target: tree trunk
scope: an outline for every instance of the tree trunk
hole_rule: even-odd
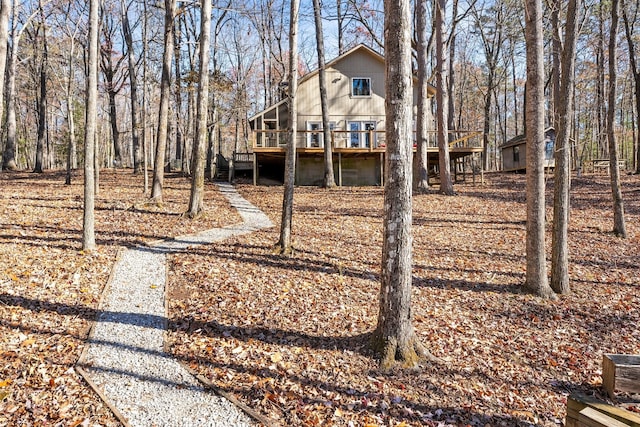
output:
[[[12,0],[1,0],[0,3],[0,118],[3,118],[4,102],[4,96],[5,72],[7,63],[7,59],[9,34],[9,17],[11,13]]]
[[[123,0],[121,4],[123,30],[125,42],[127,47],[127,53],[128,61],[130,90],[131,116],[131,124],[134,174],[140,173],[142,161],[142,152],[140,144],[139,128],[138,123],[138,90],[137,79],[136,60],[131,29],[128,17],[128,11]]]
[[[338,55],[342,55],[344,52],[344,22],[345,18],[343,14],[343,9],[342,0],[336,0],[336,16],[337,26],[338,48]]]
[[[386,370],[399,363],[407,367],[415,367],[428,353],[418,340],[413,327],[411,309],[412,263],[412,142],[412,83],[410,29],[410,0],[390,0],[384,2],[385,18],[386,92],[385,96],[386,118],[386,154],[382,258],[381,263],[381,282],[379,298],[379,313],[377,327],[373,336],[373,345],[380,356],[381,368]]]
[[[637,128],[635,132],[634,144],[635,156],[634,158],[635,174],[640,174],[640,67],[637,60],[635,43],[633,35],[633,30],[630,25],[627,13],[627,9],[623,0],[622,5],[622,9],[625,28],[625,33],[628,44],[629,57],[631,66],[631,70],[634,80],[635,109],[636,117],[635,124]]]
[[[212,181],[215,179],[215,165],[214,165],[216,142],[217,120],[217,113],[215,96],[213,96],[211,102],[211,125],[208,126],[207,131],[207,144],[205,168],[205,179]]]
[[[193,148],[192,143],[194,136],[194,125],[196,113],[195,111],[197,103],[195,99],[194,79],[189,79],[187,83],[187,120],[182,150],[183,158],[183,173],[187,175],[191,175],[191,156]],[[197,49],[193,49],[191,44],[187,44],[190,69],[195,68],[195,56],[197,53]],[[188,27],[183,15],[181,20],[185,28]]]
[[[626,237],[626,231],[623,201],[621,189],[620,175],[618,163],[618,154],[615,131],[616,84],[617,74],[616,59],[616,47],[618,23],[619,4],[618,0],[612,0],[611,7],[611,18],[609,49],[609,85],[607,119],[607,131],[608,147],[610,167],[610,178],[613,200],[614,222],[613,233],[621,237]]]
[[[323,34],[321,10],[320,0],[313,0],[314,16],[316,31],[316,41],[318,58],[319,78],[319,88],[321,105],[323,129],[324,151],[324,168],[323,187],[328,188],[332,188],[336,186],[333,167],[333,158],[331,142],[331,134],[329,112],[327,97],[327,90],[325,65],[324,39]]]
[[[497,76],[498,62],[500,58],[502,48],[506,22],[512,15],[507,8],[508,6],[501,4],[497,4],[488,11],[479,10],[472,6],[472,11],[474,15],[475,24],[483,46],[483,51],[487,69],[486,76],[486,91],[484,99],[483,138],[483,156],[484,164],[482,165],[485,170],[491,169],[490,137],[491,121],[492,117],[491,112],[494,101],[498,102],[497,96],[495,96],[495,90],[499,83],[499,79]],[[497,162],[497,156],[494,156],[494,169],[498,169]]]
[[[68,60],[67,77],[68,80],[65,94],[67,107],[66,116],[69,133],[68,137],[67,160],[67,166],[65,182],[66,185],[71,185],[72,177],[72,170],[77,169],[77,150],[75,130],[74,105],[73,92],[73,75],[74,71],[73,66],[73,58],[75,47],[75,43],[72,37]]]
[[[428,142],[429,138],[428,131],[429,121],[428,80],[427,70],[429,66],[428,61],[427,10],[427,0],[417,0],[415,5],[417,46],[417,106],[416,129],[416,151],[413,170],[413,189],[417,192],[425,192],[429,189],[428,174]]]
[[[200,18],[201,24],[200,38],[199,67],[199,83],[197,99],[196,128],[195,142],[192,159],[193,171],[191,183],[191,192],[189,206],[187,215],[192,218],[197,216],[203,211],[205,153],[208,132],[207,127],[208,107],[209,77],[210,38],[211,16],[211,0],[202,0],[200,6],[201,14]]]
[[[143,190],[145,195],[148,193],[149,181],[148,163],[149,159],[147,145],[147,137],[148,133],[147,118],[148,114],[147,107],[148,102],[147,87],[147,66],[148,44],[148,25],[147,2],[143,2],[143,8],[142,41],[143,45],[142,52],[142,116],[141,120],[142,130],[142,155],[143,179],[144,183]]]
[[[114,19],[110,12],[102,10],[102,18],[103,21],[101,27],[104,39],[100,47],[101,63],[101,67],[104,77],[104,84],[109,103],[109,119],[111,130],[113,149],[113,162],[110,166],[118,167],[122,166],[122,150],[118,125],[118,121],[116,97],[121,87],[121,83],[117,76],[122,62],[122,58],[114,62],[114,45],[115,32]]]
[[[603,158],[606,153],[606,126],[606,116],[603,112],[605,108],[605,96],[604,89],[605,85],[604,48],[604,6],[603,2],[598,2],[598,22],[599,26],[596,57],[597,73],[597,80],[596,93],[597,99],[596,103],[597,119],[597,135],[596,139],[597,145],[597,158]]]
[[[554,206],[552,246],[551,287],[556,293],[568,294],[570,290],[568,267],[568,226],[570,206],[570,140],[572,118],[573,114],[572,93],[574,82],[575,56],[577,33],[577,14],[581,7],[579,0],[569,0],[566,18],[566,23],[564,47],[560,37],[560,28],[559,15],[562,1],[556,0],[552,18],[553,31],[554,71],[557,75],[554,79],[554,85],[557,89],[554,96],[556,138],[555,142],[554,195]]]
[[[277,245],[279,250],[283,254],[289,254],[293,251],[292,242],[292,228],[293,202],[295,179],[296,155],[297,125],[297,111],[296,98],[298,74],[298,36],[299,0],[291,0],[289,46],[290,44],[289,63],[289,139],[287,149],[285,163],[285,176],[281,227],[279,241]]]
[[[96,249],[94,212],[95,196],[95,160],[97,109],[98,37],[98,10],[99,4],[98,0],[90,0],[89,15],[88,66],[87,87],[87,106],[85,123],[84,156],[84,194],[83,239],[82,248],[86,251],[92,251]]]
[[[484,105],[483,132],[483,153],[484,163],[483,167],[485,171],[490,169],[489,142],[491,119],[491,110],[493,90],[490,89],[493,87],[494,70],[489,67],[487,78],[487,92],[485,96]]]
[[[7,72],[6,79],[7,83],[6,92],[6,136],[5,147],[3,153],[3,163],[2,168],[6,170],[17,170],[16,155],[16,126],[15,97],[15,91],[18,47],[20,37],[22,33],[17,31],[16,24],[16,12],[14,7],[13,12],[13,17],[12,42],[10,52],[7,61]]]
[[[637,125],[636,136],[634,145],[635,153],[635,174],[640,174],[640,71],[634,73],[635,89],[635,102],[637,115],[636,120],[636,127]]]
[[[436,95],[437,127],[437,136],[439,152],[439,161],[440,193],[447,195],[454,195],[450,167],[449,142],[448,133],[448,120],[447,116],[448,108],[447,78],[448,74],[448,67],[446,57],[446,40],[444,28],[446,13],[446,0],[436,0],[435,20],[436,44],[436,81],[437,91]]]
[[[175,105],[174,109],[176,124],[175,159],[180,159],[181,164],[185,155],[182,149],[183,145],[184,132],[183,131],[184,123],[182,119],[183,109],[182,91],[181,52],[182,37],[181,22],[184,18],[184,16],[180,16],[174,26],[174,62],[176,71],[175,76]],[[178,6],[178,11],[182,8],[185,2],[180,2]]]
[[[183,138],[183,145],[182,149],[183,157],[183,173],[187,175],[191,175],[191,159],[189,154],[192,150],[192,142],[194,135],[194,130],[193,132],[195,117],[194,111],[196,103],[194,95],[195,91],[193,87],[193,83],[190,81],[187,85],[187,113],[186,134]]]
[[[44,18],[44,14],[42,8],[42,0],[39,1],[39,6],[42,22],[43,40],[42,55],[40,64],[39,77],[38,113],[38,124],[36,150],[36,159],[34,169],[34,173],[43,173],[44,150],[46,135],[47,110],[46,106],[47,90],[48,49],[45,23]]]
[[[160,84],[160,103],[157,129],[155,159],[151,198],[157,203],[162,203],[162,193],[164,177],[164,171],[168,129],[171,76],[171,70],[173,50],[173,24],[175,9],[175,0],[165,0],[164,44],[162,76]]]
[[[526,140],[527,176],[526,192],[527,197],[526,258],[526,278],[525,289],[543,298],[557,298],[548,283],[545,253],[545,193],[544,170],[544,142],[545,138],[544,125],[544,64],[542,18],[542,0],[525,0],[525,24],[527,74],[526,93]]]
[[[114,152],[113,165],[114,167],[118,167],[122,166],[122,160],[119,133],[117,122],[118,121],[117,114],[116,99],[115,101],[116,93],[113,87],[113,75],[110,82],[107,78],[107,92],[109,103],[109,118],[111,129],[112,139]]]
[[[451,19],[452,23],[450,31],[451,36],[450,37],[448,49],[448,72],[447,93],[448,95],[447,104],[448,114],[447,112],[448,126],[448,130],[452,130],[456,129],[455,122],[455,98],[456,78],[454,65],[455,61],[456,47],[456,30],[458,19],[458,0],[453,0],[452,5],[452,10]],[[455,135],[450,133],[450,140],[455,139]]]
[[[513,92],[513,101],[514,109],[513,113],[514,121],[514,135],[519,135],[518,114],[519,114],[518,109],[518,95],[516,73],[516,63],[515,54],[512,54],[511,69],[512,73],[511,78],[512,76],[512,85],[514,89]]]

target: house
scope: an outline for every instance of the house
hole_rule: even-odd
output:
[[[512,171],[521,172],[526,170],[526,135],[522,134],[511,139],[501,146],[503,169],[505,171]],[[545,168],[553,168],[555,164],[554,156],[555,130],[552,126],[545,130],[545,157],[544,164]]]
[[[338,185],[354,186],[359,185],[382,185],[384,173],[385,139],[385,57],[366,46],[358,45],[325,65],[335,179]],[[317,69],[300,78],[296,98],[298,113],[296,151],[296,185],[317,185],[322,183],[324,168],[321,103],[319,93],[319,73]],[[261,178],[269,178],[281,182],[283,178],[288,126],[288,100],[284,99],[249,118],[253,138],[254,184]],[[482,150],[481,143],[471,149],[465,146],[470,138],[455,136],[451,158],[468,155]],[[429,146],[430,163],[437,165],[438,152],[434,134]],[[429,96],[435,95],[435,89],[430,86],[428,90]],[[417,90],[414,88],[414,107],[417,99]]]

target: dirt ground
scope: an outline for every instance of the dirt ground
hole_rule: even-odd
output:
[[[278,256],[272,249],[278,237],[278,227],[170,256],[169,351],[207,379],[280,425],[426,426],[561,425],[566,397],[575,390],[601,397],[601,361],[603,353],[640,353],[640,266],[640,176],[623,176],[628,238],[620,239],[610,233],[613,224],[608,177],[590,174],[573,180],[570,238],[572,294],[551,303],[520,292],[525,273],[525,208],[524,175],[487,174],[485,185],[457,184],[453,198],[432,193],[414,197],[414,277],[413,314],[416,331],[424,344],[445,363],[438,365],[425,364],[418,369],[380,372],[367,344],[377,318],[383,193],[381,188],[296,188],[293,229],[296,251],[292,257]],[[207,187],[205,216],[193,221],[182,216],[188,205],[189,181],[176,175],[167,177],[163,206],[149,205],[142,191],[142,179],[123,171],[103,171],[96,206],[97,253],[82,253],[82,179],[75,177],[73,186],[65,186],[63,173],[28,174],[0,173],[0,425],[120,425],[110,411],[72,369],[81,352],[119,248],[238,222],[239,218],[213,186]],[[239,185],[240,193],[279,223],[283,188]],[[549,220],[552,185],[548,180]]]
[[[275,255],[271,247],[278,239],[279,227],[173,257],[170,278],[175,298],[170,299],[172,351],[220,388],[233,394],[281,425],[491,425],[559,425],[564,421],[566,396],[575,391],[601,395],[600,365],[603,353],[640,353],[640,313],[639,250],[640,178],[625,176],[624,192],[629,236],[624,240],[611,235],[612,210],[607,176],[575,178],[570,231],[572,294],[551,303],[520,292],[525,276],[525,176],[499,173],[486,176],[486,185],[459,184],[455,198],[431,193],[414,197],[414,276],[413,313],[416,332],[432,353],[446,361],[442,366],[426,364],[418,370],[380,372],[367,344],[377,320],[383,195],[380,188],[296,189],[293,228],[296,250],[292,258]],[[280,217],[281,188],[242,186],[239,191],[278,222]],[[549,202],[553,191],[549,180]]]
[[[83,193],[82,176],[75,176],[71,186],[64,186],[64,173],[49,173],[41,174],[0,172],[0,426],[112,426],[120,424],[106,406],[73,369],[83,349],[91,321],[95,319],[101,294],[120,248],[240,221],[239,215],[229,207],[224,198],[212,186],[206,193],[209,208],[200,220],[192,221],[180,216],[187,210],[190,184],[187,179],[171,175],[166,177],[163,206],[149,205],[143,193],[143,180],[129,171],[102,171],[95,210],[97,251],[93,253],[82,253]]]

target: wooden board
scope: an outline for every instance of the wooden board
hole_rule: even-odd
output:
[[[640,427],[640,416],[634,413],[615,406],[613,406],[592,397],[577,393],[570,395],[567,401],[567,412],[565,425],[568,427],[575,427],[580,425],[579,420],[580,412],[587,407],[602,413],[609,417],[621,422],[626,426],[635,427]]]
[[[602,371],[603,386],[611,398],[614,398],[616,390],[623,392],[640,393],[640,355],[612,354],[603,354]]]
[[[629,427],[624,423],[619,421],[609,416],[590,407],[583,408],[583,410],[579,412],[578,422],[576,425],[580,427]]]

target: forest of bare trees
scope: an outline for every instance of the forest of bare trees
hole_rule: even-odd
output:
[[[205,181],[213,176],[217,160],[252,152],[251,116],[274,104],[287,106],[287,121],[276,115],[272,122],[286,125],[282,139],[287,139],[279,241],[264,243],[274,232],[237,251],[268,250],[268,260],[257,257],[237,276],[250,277],[246,272],[268,269],[295,256],[294,230],[301,235],[313,226],[335,227],[317,217],[294,229],[294,190],[303,194],[296,200],[297,220],[317,207],[301,208],[298,200],[310,199],[296,184],[298,115],[296,100],[301,75],[318,68],[324,139],[324,188],[335,187],[324,67],[330,59],[361,43],[383,54],[384,104],[386,116],[380,168],[382,192],[362,195],[357,212],[378,196],[379,210],[370,209],[374,222],[353,230],[358,239],[381,228],[383,238],[355,251],[366,260],[366,280],[380,282],[378,321],[373,331],[348,336],[345,342],[368,339],[383,374],[398,365],[412,369],[425,361],[436,366],[453,361],[436,357],[438,342],[423,326],[444,315],[433,310],[412,311],[412,295],[433,296],[440,288],[489,293],[487,300],[512,300],[510,293],[497,296],[494,278],[504,272],[524,290],[550,302],[518,317],[531,320],[548,308],[566,310],[559,295],[570,295],[569,248],[578,255],[581,249],[569,239],[571,179],[585,186],[582,170],[606,169],[611,189],[614,244],[627,245],[622,182],[640,173],[640,5],[630,1],[558,0],[428,0],[338,0],[334,3],[304,0],[187,1],[101,0],[0,0],[0,128],[1,170],[12,171],[0,177],[47,177],[46,170],[66,170],[66,185],[83,178],[83,255],[97,250],[95,212],[99,196],[101,169],[109,181],[139,181],[145,208],[160,211],[171,201],[171,187],[164,180],[191,179],[188,211],[165,217],[205,218]],[[480,206],[486,212],[501,204],[504,218],[477,219],[473,229],[447,218],[442,237],[429,242],[424,217],[443,217],[467,204],[479,204],[480,194],[467,191],[466,202],[452,205],[456,168],[451,134],[476,131],[483,138],[482,159],[477,165],[485,172],[502,169],[501,148],[516,136],[526,141],[526,180],[518,189]],[[447,255],[448,264],[435,268],[425,260],[442,257],[426,253],[446,240],[471,240],[493,227],[507,235],[507,229],[520,231],[483,250],[480,244],[466,245],[464,256]],[[338,350],[357,356],[355,347],[339,347],[318,333],[316,317],[313,334],[287,335],[288,327],[279,329],[290,343],[320,338],[311,350]],[[342,254],[318,264],[331,280],[343,285]],[[499,257],[519,244],[519,249],[490,278],[479,259]],[[438,166],[429,171],[427,134],[436,133]],[[233,330],[247,337],[260,329],[260,336],[245,343],[264,342],[270,328],[244,326]],[[554,127],[553,176],[545,162],[548,127]],[[321,273],[302,263],[281,276],[310,272],[313,284]],[[517,175],[490,174],[495,191]],[[526,201],[524,222],[505,204]],[[553,184],[552,234],[547,226],[549,209],[547,183]],[[379,278],[370,272],[376,264],[371,246],[381,250]],[[254,199],[274,213],[267,191]],[[303,250],[298,259],[311,259],[327,249]],[[213,334],[223,323],[210,322],[197,330]],[[187,265],[196,270],[201,262],[171,262],[173,271]],[[437,196],[429,184],[430,172],[439,173]],[[591,275],[579,279],[601,284],[606,275]],[[8,283],[19,282],[19,276],[7,270]],[[624,310],[632,306],[632,296],[620,300]],[[268,358],[275,364],[284,360],[279,351]],[[214,263],[225,256],[221,249],[207,262]],[[372,98],[373,91],[357,92],[352,96]],[[320,230],[311,241],[330,240]],[[359,275],[351,263],[347,281]],[[260,230],[274,225],[261,216]],[[353,203],[350,195],[338,196],[340,203]],[[609,281],[630,281],[635,272]],[[337,187],[321,196],[347,193]],[[446,328],[460,332],[456,322],[447,322]],[[266,397],[251,402],[286,402]],[[556,321],[562,317],[547,310],[547,317]],[[205,301],[212,292],[204,291],[197,296]],[[305,278],[290,288],[308,286]],[[183,256],[203,256],[185,249]],[[357,147],[371,153],[373,144]],[[247,224],[244,234],[258,230]],[[233,336],[226,328],[219,338]],[[345,218],[358,216],[348,209]],[[332,298],[341,289],[331,287]],[[259,170],[254,156],[253,174]]]
[[[105,0],[100,9],[97,141],[97,167],[131,167],[140,172],[144,161],[150,168],[154,166],[159,127],[158,122],[163,74],[165,6],[176,3],[172,21],[171,60],[165,82],[169,83],[166,153],[161,153],[166,169],[180,169],[190,173],[196,126],[200,23],[200,11],[197,2],[168,1],[150,4],[136,0]],[[2,1],[0,33],[0,71],[4,71],[2,107],[2,169],[33,170],[75,168],[83,161],[82,144],[86,101],[88,13],[87,3],[67,0]],[[419,37],[414,30],[414,71],[418,71],[417,57],[426,57],[426,78],[435,85],[438,54],[448,70],[445,83],[447,108],[441,110],[449,128],[485,132],[485,170],[501,169],[500,146],[512,137],[524,133],[525,57],[524,18],[519,2],[474,0],[446,5],[438,26],[433,2],[422,3],[417,16],[426,14],[426,34]],[[209,162],[217,152],[229,157],[233,151],[246,152],[252,147],[247,117],[280,99],[288,68],[290,3],[284,0],[252,0],[241,2],[220,1],[213,4],[211,23],[206,151]],[[607,101],[609,96],[611,3],[592,2],[580,3],[574,79],[577,84],[568,92],[573,101],[573,118],[568,140],[572,169],[589,168],[593,159],[608,159]],[[640,97],[638,65],[640,16],[636,2],[621,2],[613,65],[616,71],[615,110],[611,112],[619,159],[624,170],[639,171],[637,142],[640,125],[637,112]],[[383,1],[340,0],[321,4],[327,60],[362,42],[384,54]],[[548,2],[544,9],[546,126],[554,125],[554,92],[552,43],[553,13],[564,26],[567,2]],[[318,68],[317,45],[312,3],[301,3],[298,73]]]

